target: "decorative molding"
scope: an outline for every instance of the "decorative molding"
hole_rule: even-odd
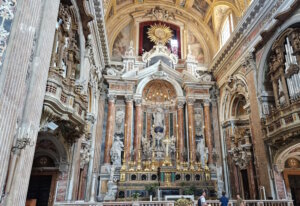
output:
[[[106,28],[105,23],[105,16],[102,3],[102,0],[93,0],[95,8],[96,19],[97,23],[98,29],[101,45],[101,51],[104,58],[104,61],[105,65],[109,65],[110,61],[109,56],[109,50],[107,36]]]
[[[161,21],[164,21],[175,20],[175,14],[173,12],[169,12],[168,10],[160,8],[161,7],[157,6],[156,7],[149,10],[148,10],[144,16],[144,18],[147,17],[151,19],[151,20],[153,19]]]
[[[246,74],[248,74],[250,71],[255,70],[256,70],[256,63],[254,57],[254,55],[250,52],[249,52],[244,59],[244,60],[242,64],[244,68],[245,66],[246,70]]]

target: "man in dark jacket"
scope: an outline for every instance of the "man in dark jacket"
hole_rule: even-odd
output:
[[[225,196],[226,194],[227,193],[223,191],[222,193],[222,197],[218,200],[221,202],[221,206],[227,206],[229,201],[229,199]]]

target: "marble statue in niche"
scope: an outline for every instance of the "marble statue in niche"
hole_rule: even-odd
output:
[[[205,148],[205,141],[203,137],[198,140],[197,141],[196,154],[201,163],[202,168],[203,167],[205,166],[205,162],[208,157],[208,150],[206,146]]]
[[[118,109],[116,112],[115,127],[115,134],[117,134],[123,136],[124,132],[124,123],[125,113],[122,109]]]
[[[110,152],[111,158],[112,163],[113,161],[113,165],[120,166],[121,166],[121,152],[123,151],[124,145],[122,141],[121,141],[119,136],[117,135],[115,135],[114,141],[111,148]]]
[[[157,108],[155,112],[156,113],[153,113],[154,124],[155,130],[157,127],[160,131],[164,126],[164,112],[162,108]],[[158,130],[154,131],[157,132],[157,131]]]
[[[149,139],[145,136],[142,136],[141,143],[142,141],[142,150],[144,155],[146,159],[150,157],[151,157],[151,153],[152,151],[151,147],[151,143]]]
[[[196,138],[203,138],[202,123],[202,117],[201,113],[197,112],[199,113],[197,113],[194,115],[195,121],[195,126]]]

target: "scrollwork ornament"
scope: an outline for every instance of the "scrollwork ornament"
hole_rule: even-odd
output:
[[[254,57],[252,53],[250,53],[252,52],[248,53],[244,59],[243,64],[242,63],[243,67],[247,68],[246,69],[248,73],[249,72],[253,70],[256,70],[256,65]]]
[[[34,146],[34,141],[32,140],[34,135],[36,135],[36,130],[32,124],[30,123],[28,126],[26,125],[23,126],[18,128],[17,130],[16,137],[17,137],[15,145],[13,146],[11,150],[13,153],[20,152],[20,150],[25,149],[27,145],[28,146]]]
[[[182,109],[184,106],[185,102],[183,101],[178,101],[177,104],[178,109]]]
[[[108,101],[114,103],[115,103],[116,97],[116,95],[110,94],[108,96]]]
[[[133,96],[132,95],[129,95],[125,96],[125,99],[126,103],[129,103],[133,101]]]
[[[134,99],[136,106],[141,106],[142,102],[142,99],[138,98],[139,99]]]

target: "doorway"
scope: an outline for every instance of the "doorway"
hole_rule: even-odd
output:
[[[27,204],[25,205],[32,206],[44,206],[53,205],[54,195],[55,181],[55,175],[51,174],[32,174],[30,178],[30,179],[27,196]]]
[[[288,175],[288,179],[291,193],[293,201],[294,201],[294,205],[296,206],[300,206],[300,175]]]
[[[250,197],[249,183],[248,178],[248,173],[246,169],[242,170],[241,169],[241,173],[243,186],[244,199],[249,199]]]

